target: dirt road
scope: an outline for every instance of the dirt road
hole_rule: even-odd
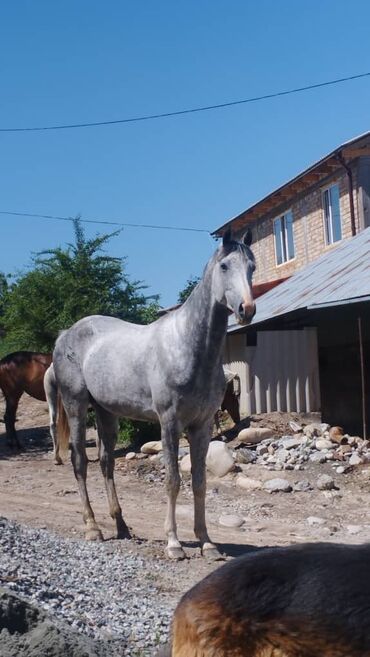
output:
[[[231,474],[220,480],[209,478],[207,486],[207,513],[209,530],[212,538],[227,555],[233,556],[247,550],[248,546],[279,545],[296,542],[325,540],[351,543],[370,540],[370,465],[362,466],[345,475],[334,475],[338,490],[320,491],[314,488],[317,477],[324,472],[334,473],[330,465],[311,464],[306,470],[297,472],[284,472],[284,477],[293,482],[304,479],[309,480],[313,487],[312,491],[270,494],[263,490],[243,491],[235,487],[235,475]],[[70,462],[58,467],[53,464],[48,428],[47,405],[24,396],[20,404],[17,427],[24,447],[21,453],[14,454],[5,447],[5,434],[0,434],[0,515],[34,527],[50,529],[65,536],[83,536],[82,511]],[[139,540],[133,545],[164,560],[164,533],[163,526],[166,500],[162,473],[158,464],[138,460],[128,461],[118,455],[116,461],[116,482],[125,520]],[[193,558],[190,579],[187,573],[183,583],[179,583],[179,591],[205,574],[212,567],[195,558],[198,554],[192,529],[193,518],[190,482],[186,479],[182,484],[177,511],[180,540],[184,541],[187,554]],[[88,486],[92,504],[105,538],[114,537],[114,527],[109,515],[103,482],[98,463],[89,462]],[[219,523],[220,515],[236,514],[246,520],[241,528],[222,527]],[[264,480],[281,474],[271,472],[262,466],[250,465],[250,475]],[[92,439],[87,449],[89,458],[93,461],[98,456]],[[3,405],[0,401],[0,416],[3,412]]]

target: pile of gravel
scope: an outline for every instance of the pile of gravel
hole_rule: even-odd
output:
[[[93,543],[75,539],[65,539],[46,530],[29,528],[0,517],[0,583],[9,591],[19,594],[27,601],[47,612],[49,619],[56,623],[66,623],[80,635],[86,635],[95,641],[109,643],[109,653],[111,657],[126,655],[143,657],[155,654],[154,647],[166,643],[169,633],[169,627],[174,605],[158,587],[155,582],[160,580],[161,574],[168,571],[168,563],[135,555],[126,542]]]

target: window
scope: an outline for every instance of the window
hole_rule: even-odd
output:
[[[274,220],[274,230],[275,242],[276,258],[277,266],[294,258],[295,254],[294,250],[293,227],[293,216],[290,211]]]
[[[326,244],[332,244],[342,239],[341,221],[340,214],[340,207],[339,186],[336,184],[323,191],[323,202],[324,216],[325,234]]]

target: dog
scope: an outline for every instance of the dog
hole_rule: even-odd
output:
[[[189,590],[182,598],[175,611],[172,626],[172,643],[160,652],[161,657],[370,657],[370,544],[351,546],[347,545],[319,543],[260,549],[226,563]]]

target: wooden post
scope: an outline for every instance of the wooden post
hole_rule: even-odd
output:
[[[359,346],[360,357],[361,379],[362,410],[363,435],[363,439],[366,440],[367,436],[367,429],[366,406],[366,398],[365,377],[364,354],[363,350],[363,346],[362,325],[361,317],[359,315],[358,320]]]

